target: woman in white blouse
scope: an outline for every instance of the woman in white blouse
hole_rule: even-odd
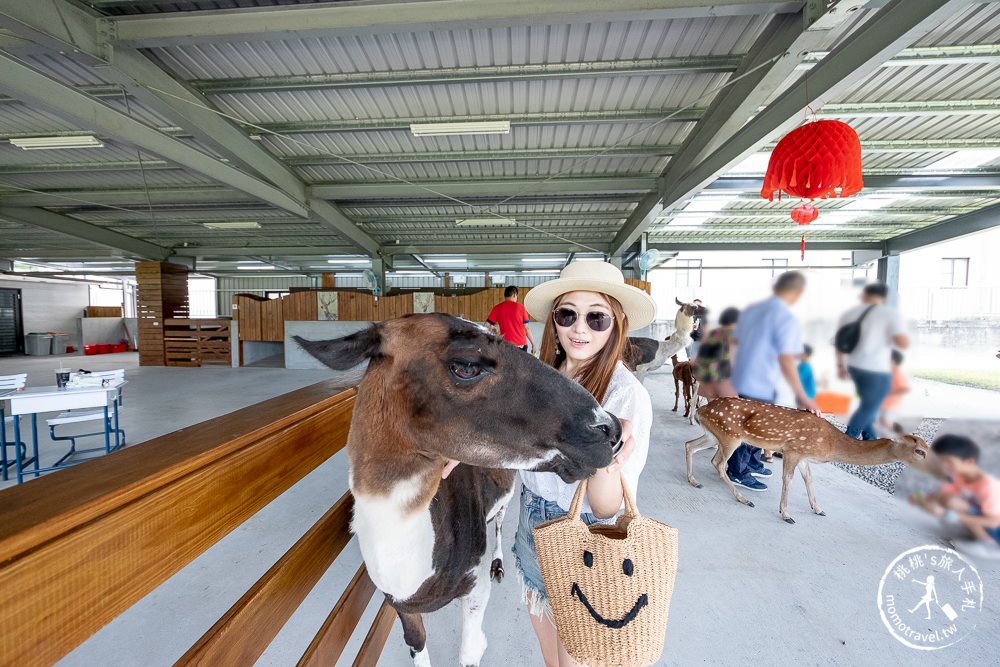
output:
[[[583,518],[588,524],[610,519],[621,510],[623,503],[622,478],[637,498],[638,480],[647,458],[652,412],[649,394],[622,362],[629,332],[648,325],[655,318],[655,303],[648,294],[625,283],[621,271],[609,263],[573,262],[562,271],[560,278],[535,287],[525,296],[524,305],[533,319],[546,322],[539,358],[589,390],[606,410],[619,418],[623,426],[623,446],[609,467],[599,470],[588,482]],[[514,551],[523,594],[545,663],[549,667],[577,665],[559,642],[538,564],[532,531],[535,525],[566,515],[578,483],[567,484],[553,472],[522,472],[520,516]]]

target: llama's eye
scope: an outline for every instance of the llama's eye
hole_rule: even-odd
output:
[[[585,566],[589,568],[593,566],[593,554],[588,551],[584,551],[583,555],[583,559]]]
[[[450,364],[450,372],[457,378],[461,380],[471,380],[480,376],[482,372],[481,367],[477,364],[469,362],[452,361]]]
[[[634,567],[633,563],[630,558],[623,561],[623,573],[627,576],[631,577],[634,571]]]

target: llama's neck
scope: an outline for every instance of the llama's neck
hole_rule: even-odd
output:
[[[874,440],[859,441],[849,437],[845,434],[841,434],[834,445],[832,458],[841,462],[859,465],[876,465],[888,463],[897,460],[892,451],[893,440],[885,438]]]

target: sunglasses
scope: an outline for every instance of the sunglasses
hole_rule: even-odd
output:
[[[589,328],[596,332],[602,332],[608,330],[611,326],[614,320],[613,316],[604,312],[594,311],[586,313],[585,317],[585,321]],[[559,307],[553,310],[553,318],[556,325],[565,328],[571,327],[577,320],[579,316],[577,312],[571,309]]]

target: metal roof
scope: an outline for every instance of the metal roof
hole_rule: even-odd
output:
[[[336,254],[381,255],[407,267],[413,255],[465,249],[471,267],[485,254],[490,268],[521,267],[519,257],[531,253],[598,252],[633,255],[637,239],[678,248],[737,242],[768,247],[797,240],[803,230],[787,218],[794,201],[759,201],[751,187],[723,198],[711,186],[712,178],[738,173],[759,180],[764,167],[738,168],[743,157],[768,150],[781,133],[810,117],[843,119],[860,133],[869,188],[851,199],[818,202],[822,217],[803,231],[809,240],[890,250],[893,237],[940,223],[943,233],[960,234],[966,217],[1000,204],[1000,2],[838,0],[822,15],[809,14],[802,2],[679,1],[615,2],[612,11],[597,11],[595,2],[527,4],[470,0],[448,17],[432,2],[420,23],[399,24],[412,2],[356,3],[249,0],[158,2],[151,0],[89,0],[90,9],[55,0],[30,10],[16,0],[0,0],[0,58],[0,138],[0,257],[66,257],[149,254],[209,257],[223,249],[229,261],[264,255],[291,267]],[[509,119],[512,131],[505,135],[414,137],[409,123]],[[91,133],[100,137],[104,148],[22,151],[6,138]],[[457,218],[500,215],[518,221],[514,227],[458,227]],[[260,228],[219,231],[204,222],[254,221]],[[807,82],[832,70],[842,75],[818,93]],[[100,104],[89,117],[77,109],[76,92]],[[745,77],[756,82],[747,96],[731,95]],[[975,187],[948,193],[965,176],[979,177]],[[33,81],[67,93],[35,96]],[[935,170],[935,164],[955,155],[969,162]],[[317,32],[312,22],[341,18],[336,27]],[[849,52],[867,49],[873,58],[853,64]],[[940,177],[905,189],[914,174]],[[197,17],[196,30],[172,22]],[[802,89],[806,94],[796,103],[785,98]],[[129,118],[149,130],[126,128]],[[885,192],[906,192],[888,203]]]

